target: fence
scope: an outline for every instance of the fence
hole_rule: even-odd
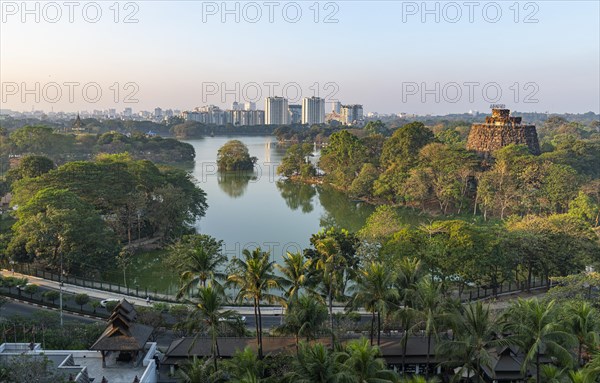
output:
[[[64,283],[99,290],[145,299],[149,297],[153,301],[177,302],[176,295],[177,291],[171,291],[170,288],[165,291],[159,291],[156,289],[124,286],[117,284],[98,280],[94,280],[76,276],[64,275],[62,281]],[[29,264],[15,264],[13,267],[14,271],[23,274],[37,277],[58,282],[60,282],[60,275],[47,270],[38,268]]]
[[[122,286],[118,284],[73,276],[66,275],[62,278],[64,283],[95,289],[145,299],[148,297],[154,301],[161,301],[173,303],[179,302],[176,297],[177,291],[170,288],[165,291],[158,291],[158,289]],[[456,298],[464,302],[474,301],[523,291],[535,289],[542,289],[550,286],[550,280],[546,277],[541,278],[533,276],[531,284],[528,289],[526,281],[522,281],[518,284],[513,281],[509,281],[499,285],[495,289],[491,287],[469,287],[460,294],[455,290],[452,295]],[[54,281],[60,281],[59,275],[49,271],[35,267],[29,264],[14,264],[14,271],[24,274]]]

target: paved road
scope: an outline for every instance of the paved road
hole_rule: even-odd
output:
[[[17,315],[25,317],[33,317],[41,311],[52,312],[58,313],[58,311],[48,309],[35,306],[29,304],[12,301],[9,301],[0,308],[0,318],[13,316]],[[105,322],[98,319],[88,318],[76,315],[70,314],[64,311],[64,317],[65,321],[75,321],[85,323]]]

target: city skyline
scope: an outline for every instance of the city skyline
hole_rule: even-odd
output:
[[[441,2],[430,2],[424,9],[417,2],[373,2],[321,2],[311,9],[312,3],[280,3],[272,23],[265,19],[269,12],[262,8],[263,19],[251,23],[249,3],[229,3],[230,9],[220,9],[220,3],[204,2],[121,2],[116,10],[107,3],[100,3],[100,17],[95,21],[90,3],[80,3],[69,22],[66,8],[57,22],[51,22],[56,16],[45,2],[26,10],[7,7],[18,3],[4,2],[0,38],[2,97],[0,108],[24,111],[34,109],[71,111],[130,107],[150,111],[159,104],[164,108],[190,110],[197,105],[210,104],[225,107],[235,101],[262,104],[267,96],[287,96],[292,104],[300,103],[302,98],[316,96],[326,99],[328,111],[333,101],[364,104],[365,111],[384,113],[444,114],[486,109],[490,103],[502,102],[517,110],[564,113],[599,112],[600,98],[597,90],[600,62],[599,3],[587,1],[565,3],[559,2],[479,3],[471,15],[461,2],[456,10]],[[292,18],[292,4],[299,4],[301,16],[297,21]],[[285,7],[290,15],[283,17],[280,11]],[[95,102],[98,90],[103,95]],[[80,12],[86,6],[87,17]]]

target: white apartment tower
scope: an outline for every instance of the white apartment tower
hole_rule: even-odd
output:
[[[306,124],[311,125],[316,124],[320,124],[324,123],[325,119],[325,100],[321,98],[317,97],[311,97],[309,98],[304,98],[302,101],[302,124]]]
[[[288,107],[288,100],[282,97],[267,97],[265,103],[265,124],[270,125],[284,125],[289,124],[290,118]]]

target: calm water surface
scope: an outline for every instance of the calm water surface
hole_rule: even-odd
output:
[[[310,236],[324,227],[335,225],[353,231],[359,230],[375,208],[364,203],[350,200],[343,194],[328,187],[289,183],[275,175],[275,170],[285,153],[286,148],[278,145],[274,136],[229,136],[225,137],[211,137],[186,141],[194,146],[196,153],[195,165],[191,171],[201,188],[207,193],[208,209],[206,215],[196,223],[197,231],[224,241],[225,252],[228,257],[239,256],[244,248],[252,249],[259,246],[265,250],[270,250],[275,261],[279,261],[286,251],[298,251],[309,246]],[[138,258],[128,272],[128,281],[130,286],[154,288],[164,291],[168,288],[174,289],[178,278],[163,267],[161,253],[151,254]],[[216,170],[217,150],[232,138],[246,143],[251,155],[259,158],[254,173],[219,174]],[[123,283],[122,274],[106,276],[113,282]]]

